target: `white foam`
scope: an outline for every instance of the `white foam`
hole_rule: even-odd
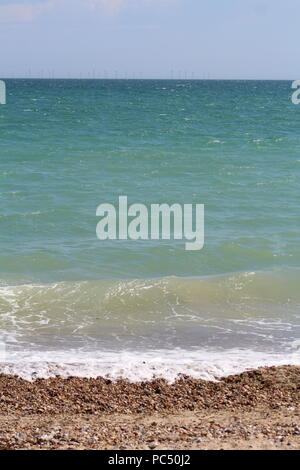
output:
[[[100,352],[96,353],[86,352],[79,355],[73,353],[57,352],[44,352],[35,356],[28,354],[21,357],[7,358],[6,362],[0,364],[0,373],[16,375],[27,380],[33,380],[39,378],[49,378],[58,375],[65,378],[72,376],[97,378],[101,376],[115,380],[123,378],[133,382],[152,380],[154,378],[164,378],[172,383],[181,374],[205,380],[217,380],[225,376],[241,373],[246,370],[267,366],[292,365],[300,365],[300,355],[298,346],[294,352],[284,355],[270,353],[256,352],[248,350],[234,349],[226,351],[190,351],[180,350],[166,351],[162,350],[142,352]]]

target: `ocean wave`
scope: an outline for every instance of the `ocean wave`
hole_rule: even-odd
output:
[[[275,315],[277,310],[283,307],[286,311],[296,311],[300,305],[300,292],[299,288],[300,270],[291,270],[268,272],[249,272],[233,273],[225,275],[194,278],[169,277],[154,279],[142,279],[111,281],[107,280],[91,281],[65,282],[45,284],[35,284],[7,285],[3,279],[0,283],[0,322],[4,316],[17,314],[19,319],[29,315],[38,315],[43,312],[49,315],[49,321],[56,319],[65,313],[72,313],[73,320],[78,312],[81,318],[85,313],[94,316],[105,318],[107,314],[114,315],[119,320],[127,315],[131,315],[136,320],[148,318],[156,319],[156,314],[169,316],[173,311],[171,307],[181,307],[192,314],[199,315],[226,315],[229,309],[232,316],[239,318],[243,313],[255,317],[261,313]]]
[[[102,352],[92,355],[91,353],[79,354],[72,353],[64,354],[58,352],[46,351],[35,356],[31,354],[26,360],[26,355],[15,359],[8,363],[0,363],[0,373],[16,375],[26,380],[59,376],[66,378],[72,376],[95,378],[102,377],[114,380],[127,379],[132,382],[147,381],[156,378],[163,378],[170,382],[175,381],[180,375],[184,375],[204,380],[215,381],[227,376],[240,373],[247,370],[268,366],[293,365],[300,365],[300,353],[299,349],[285,356],[279,354],[263,353],[251,350],[233,349],[226,351],[207,351],[203,350],[191,351],[177,349],[172,351],[165,350],[147,351]]]
[[[148,363],[152,353],[163,359],[158,369],[162,374],[183,373],[190,370],[189,364],[194,364],[196,373],[200,371],[205,375],[202,362],[203,357],[209,357],[209,367],[214,367],[224,358],[222,374],[226,373],[227,359],[243,369],[248,367],[273,364],[275,359],[284,363],[299,362],[299,313],[300,299],[298,270],[289,270],[284,272],[246,272],[201,278],[186,278],[170,277],[158,279],[141,279],[117,281],[91,281],[44,284],[0,285],[0,340],[6,346],[5,371],[19,370],[25,359],[27,364],[40,362],[41,370],[47,369],[49,363],[56,364],[53,370],[63,370],[66,364],[79,364],[76,372],[94,370],[96,375],[110,369],[109,361],[102,358],[113,357],[114,369],[125,368],[126,374],[130,375],[125,366],[129,352],[134,350],[135,364],[139,364],[146,353]],[[6,369],[12,361],[17,369]],[[251,351],[248,363],[246,351]],[[240,353],[232,354],[233,349]]]

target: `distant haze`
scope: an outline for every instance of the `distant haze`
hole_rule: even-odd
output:
[[[0,0],[0,41],[1,49],[0,78],[12,77],[115,78],[181,78],[300,79],[299,50],[299,24],[300,0],[59,0]]]

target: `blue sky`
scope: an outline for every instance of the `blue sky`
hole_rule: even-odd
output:
[[[0,0],[0,78],[36,76],[73,77],[117,77],[168,78],[173,77],[218,78],[300,79],[299,46],[299,30],[300,0]]]

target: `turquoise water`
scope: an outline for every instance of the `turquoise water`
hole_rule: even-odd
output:
[[[52,362],[85,364],[84,371],[93,360],[105,372],[108,363],[120,363],[120,353],[135,367],[141,354],[164,375],[180,358],[187,357],[178,370],[193,373],[242,364],[246,366],[277,361],[299,362],[300,252],[299,247],[300,225],[299,191],[300,171],[300,107],[291,104],[291,82],[252,81],[70,80],[7,80],[8,104],[0,108],[0,326],[6,346],[6,362]],[[202,251],[189,252],[184,249],[184,241],[99,241],[96,236],[96,207],[102,203],[117,204],[119,195],[127,195],[130,203],[205,203],[205,245]]]

